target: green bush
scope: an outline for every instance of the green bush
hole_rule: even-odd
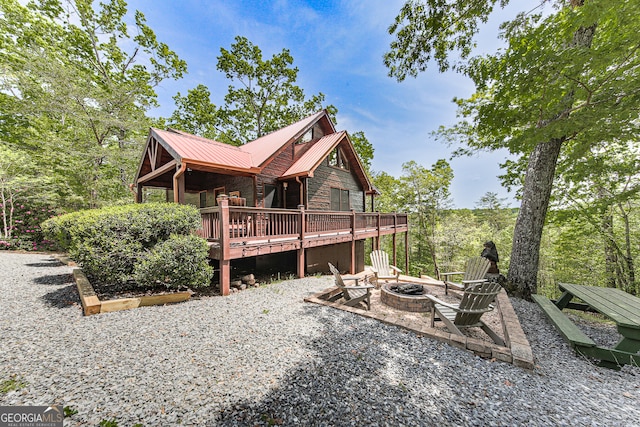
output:
[[[194,288],[208,286],[213,275],[213,269],[208,263],[208,246],[205,240],[193,235],[172,235],[168,240],[159,243],[150,251],[145,254],[143,259],[135,265],[134,278],[137,284],[141,286],[151,286],[162,284],[169,288],[189,287]]]
[[[77,261],[91,280],[104,285],[124,285],[132,279],[135,266],[159,243],[166,241],[173,235],[188,235],[197,229],[201,224],[199,211],[195,207],[170,203],[150,203],[125,205],[77,212],[53,218],[44,222],[42,228],[47,238],[55,241]],[[206,247],[205,240],[201,240]]]

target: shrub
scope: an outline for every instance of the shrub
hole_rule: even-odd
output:
[[[63,248],[69,251],[70,256],[79,263],[90,279],[100,284],[121,285],[131,280],[135,266],[144,256],[145,252],[151,250],[155,245],[168,239],[172,234],[185,235],[194,231],[201,225],[199,212],[195,207],[168,203],[150,203],[125,205],[77,212],[52,218],[41,225],[47,237],[57,242]]]
[[[0,239],[0,250],[16,250],[16,249],[29,251],[44,250],[55,250],[54,242],[45,238],[40,226],[40,222],[53,216],[55,212],[47,206],[36,203],[31,203],[30,205],[20,204],[15,204],[12,208],[13,213],[11,218],[7,225],[7,229],[0,230],[0,236],[5,236]]]
[[[189,287],[194,288],[208,286],[213,275],[213,269],[208,263],[208,246],[205,240],[193,235],[182,236],[173,234],[168,240],[159,243],[150,251],[145,254],[143,259],[135,266],[134,277],[136,282],[141,286],[150,286],[162,284],[169,288]]]

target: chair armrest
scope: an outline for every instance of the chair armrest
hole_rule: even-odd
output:
[[[378,270],[374,267],[372,267],[370,268],[373,273],[376,274],[378,273]]]
[[[360,286],[346,286],[344,287],[350,290],[353,289],[372,289],[376,287],[372,285],[362,285]]]
[[[487,279],[476,279],[472,280],[462,280],[462,283],[465,285],[481,284],[482,283],[487,282]]]
[[[395,266],[391,265],[390,268],[398,273],[398,274],[402,272],[403,271]]]
[[[355,281],[356,286],[357,286],[359,281],[362,278],[358,276],[354,276],[344,275],[342,276],[341,276],[343,281]]]
[[[446,272],[444,273],[440,273],[445,277],[445,281],[447,277],[453,275],[463,275],[466,273],[464,272]]]
[[[433,295],[428,294],[424,296],[426,297],[434,303],[447,307],[454,310],[459,310],[459,306],[454,304],[447,303],[439,299]]]

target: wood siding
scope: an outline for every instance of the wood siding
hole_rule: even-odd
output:
[[[308,188],[308,210],[322,210],[327,211],[331,210],[331,187],[349,190],[350,203],[350,207],[357,212],[365,212],[364,199],[364,192],[359,181],[353,172],[352,167],[348,170],[341,169],[329,166],[325,158],[314,173],[314,177],[309,179]]]

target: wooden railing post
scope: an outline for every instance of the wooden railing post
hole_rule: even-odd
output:
[[[376,242],[376,249],[379,250],[380,248],[380,240],[381,232],[380,228],[381,224],[381,217],[380,212],[377,212],[377,216],[376,219],[377,223],[376,225],[377,233],[377,237],[375,238]]]
[[[355,261],[356,253],[355,247],[356,241],[356,212],[353,208],[351,211],[351,242],[350,240],[351,245],[350,250],[351,248],[350,274],[356,274],[356,259]]]
[[[230,255],[229,218],[229,210],[228,199],[224,198],[219,198],[218,203],[220,208],[219,223],[220,227],[219,231],[220,257],[220,290],[222,295],[225,296],[230,294]]]
[[[393,217],[393,223],[394,231],[392,236],[393,244],[393,265],[397,265],[396,244],[396,240],[397,232],[396,234],[397,226],[397,213],[394,212]]]
[[[298,230],[299,232],[300,246],[297,252],[297,273],[299,278],[303,278],[305,270],[305,252],[304,243],[306,228],[306,218],[305,209],[304,205],[299,205],[298,207],[300,211],[299,224]]]

